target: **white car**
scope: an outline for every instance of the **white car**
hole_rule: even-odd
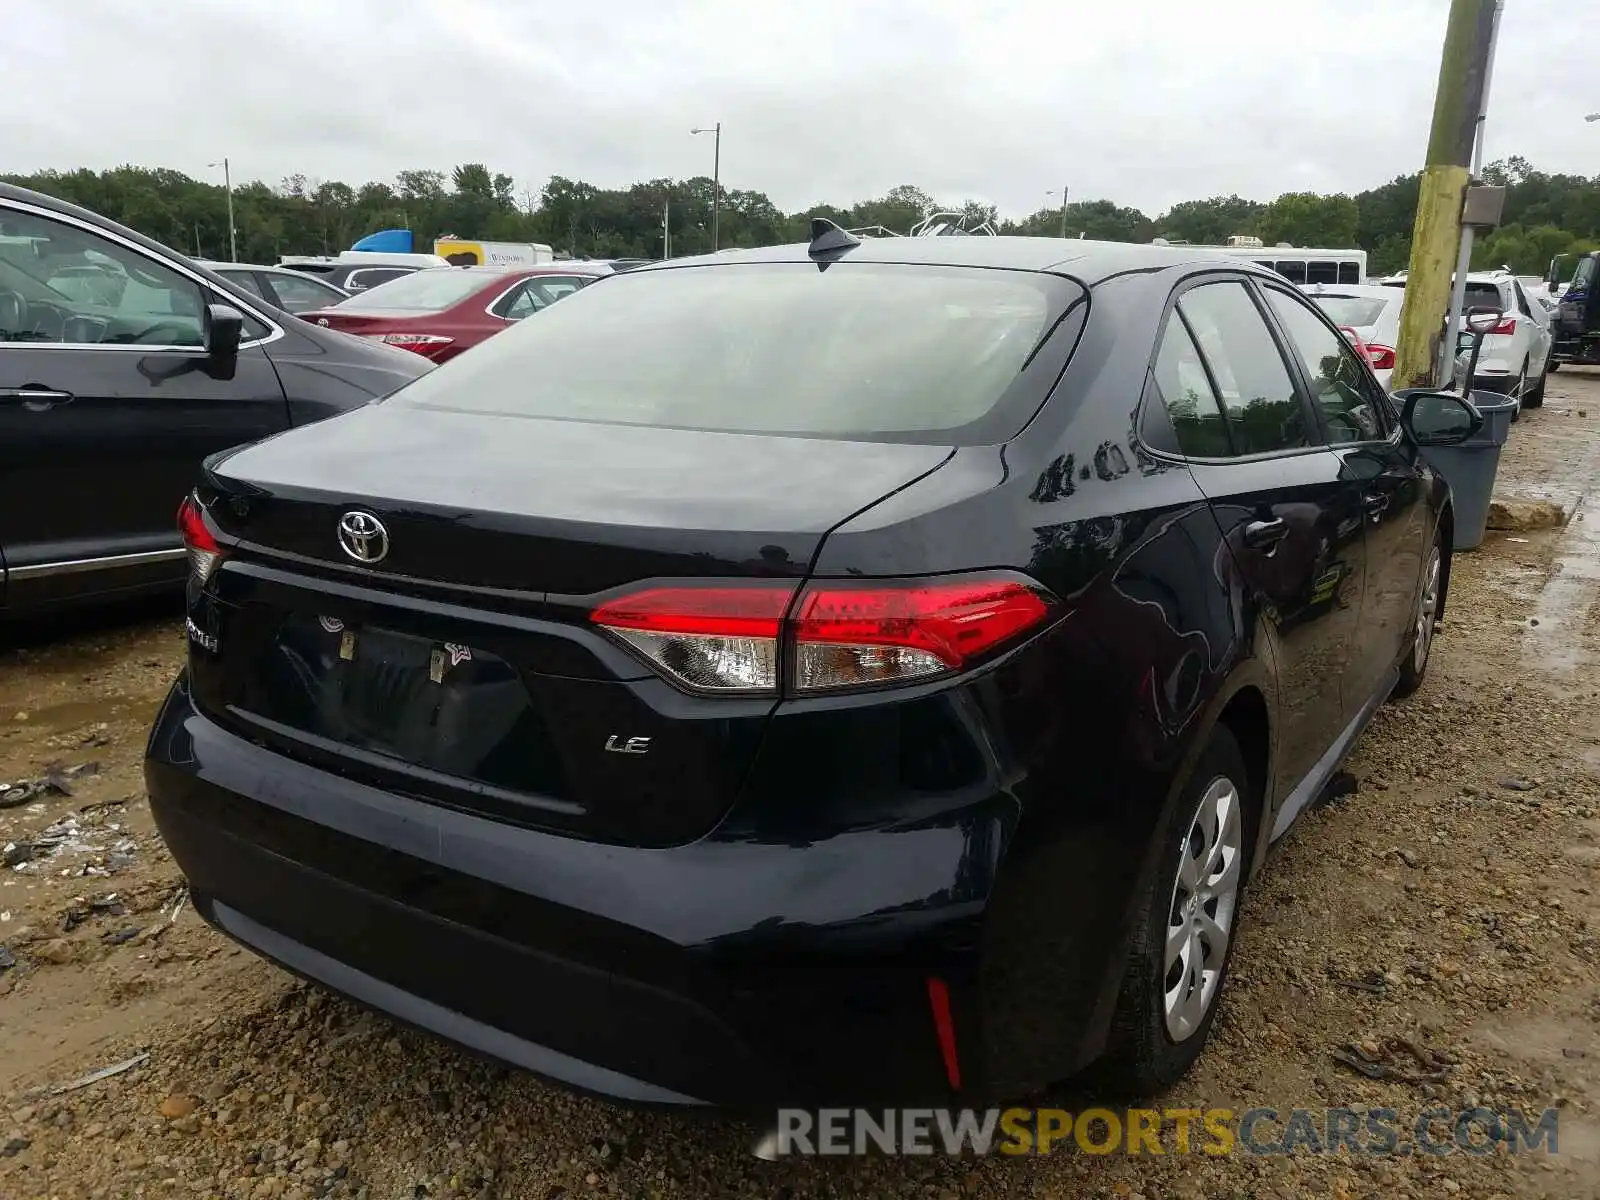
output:
[[[1365,346],[1369,362],[1379,383],[1388,391],[1395,362],[1395,348],[1398,341],[1403,290],[1392,286],[1314,284],[1302,286],[1301,290],[1320,307],[1334,324],[1354,332]]]
[[[1464,305],[1467,310],[1477,307],[1492,307],[1504,313],[1502,321],[1484,340],[1470,389],[1494,392],[1517,399],[1519,410],[1541,407],[1545,395],[1546,377],[1553,345],[1550,310],[1530,296],[1519,279],[1506,270],[1472,273],[1467,276]],[[1456,358],[1454,375],[1457,388],[1463,386],[1469,354],[1465,349]],[[1403,276],[1386,281],[1385,287],[1404,289]]]

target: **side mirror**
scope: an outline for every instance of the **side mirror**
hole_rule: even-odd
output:
[[[230,362],[237,357],[242,335],[244,317],[239,310],[229,305],[218,303],[210,303],[205,306],[203,317],[203,333],[204,347],[209,358],[217,364]]]
[[[1410,389],[1396,395],[1402,401],[1401,424],[1415,445],[1421,447],[1458,445],[1477,433],[1483,427],[1483,416],[1472,402],[1455,393],[1420,389]]]

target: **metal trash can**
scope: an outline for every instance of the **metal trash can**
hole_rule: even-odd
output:
[[[1514,398],[1488,391],[1474,390],[1467,397],[1484,417],[1481,429],[1465,442],[1455,446],[1427,448],[1423,454],[1451,486],[1455,516],[1453,550],[1457,552],[1476,549],[1483,540],[1502,448],[1508,438],[1517,403]]]

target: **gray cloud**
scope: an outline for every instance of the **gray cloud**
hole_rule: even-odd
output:
[[[357,184],[412,167],[483,161],[535,189],[554,173],[613,187],[650,177],[710,174],[711,138],[689,136],[690,127],[722,120],[724,184],[764,191],[786,210],[862,199],[909,181],[946,200],[982,199],[1016,215],[1046,205],[1045,190],[1069,183],[1075,199],[1107,198],[1155,213],[1180,200],[1221,193],[1265,199],[1287,190],[1358,191],[1421,166],[1444,27],[1444,0],[1302,0],[1270,7],[1261,0],[1163,0],[1093,5],[1046,0],[825,1],[772,7],[721,0],[618,0],[558,7],[501,0],[170,0],[158,5],[109,0],[8,0],[0,49],[0,80],[26,101],[0,129],[0,162],[9,171],[141,163],[209,177],[207,162],[228,154],[237,178],[276,181],[293,172]],[[1511,0],[1504,20],[1487,145],[1490,158],[1518,152],[1548,171],[1600,172],[1600,129],[1580,119],[1600,106],[1592,48],[1600,42],[1600,7],[1561,0]]]

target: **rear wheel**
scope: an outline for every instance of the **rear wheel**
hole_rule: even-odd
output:
[[[1523,399],[1523,406],[1527,408],[1540,408],[1544,402],[1547,376],[1551,366],[1548,355],[1535,384],[1526,393]]]
[[[1422,684],[1431,655],[1442,591],[1443,569],[1442,535],[1437,533],[1422,573],[1414,621],[1407,652],[1400,668],[1400,676],[1391,694],[1391,698],[1404,698],[1416,692]]]
[[[1164,845],[1156,877],[1141,914],[1106,1053],[1097,1071],[1102,1085],[1123,1096],[1147,1097],[1178,1080],[1203,1050],[1216,1014],[1231,955],[1252,827],[1253,801],[1245,762],[1235,737],[1221,726],[1213,734],[1161,835]]]

